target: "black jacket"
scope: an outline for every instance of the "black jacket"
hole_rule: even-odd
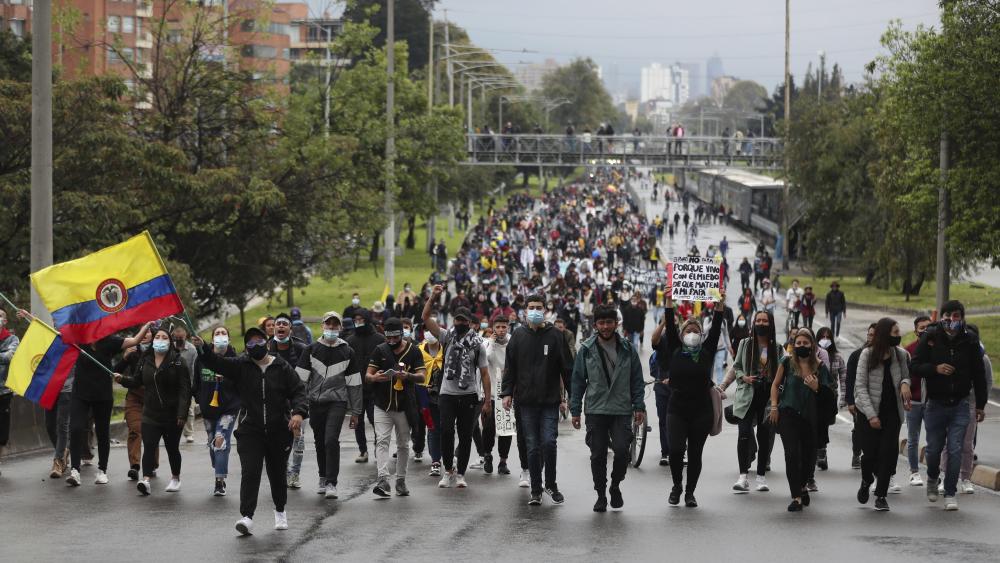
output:
[[[982,348],[976,335],[964,329],[951,338],[940,325],[929,327],[921,338],[911,365],[911,370],[917,373],[923,380],[924,398],[954,404],[969,396],[970,391],[975,390],[976,409],[983,410],[987,402],[987,388]],[[937,373],[937,365],[945,363],[953,366],[956,370],[950,376]]]
[[[826,296],[824,301],[826,314],[834,313],[833,314],[846,312],[847,305],[846,302],[846,298],[843,292],[839,290],[831,290]]]
[[[347,338],[347,342],[353,350],[359,368],[363,374],[369,364],[372,354],[376,347],[385,342],[384,336],[375,330],[370,315],[365,315],[366,319],[366,323],[364,327],[355,330],[353,334]],[[372,391],[371,386],[367,382],[362,374],[362,388],[364,397],[370,397]]]
[[[244,354],[237,357],[221,357],[215,354],[210,343],[206,343],[199,351],[199,357],[205,367],[234,382],[242,402],[237,433],[256,432],[287,432],[288,421],[293,414],[299,414],[304,418],[308,416],[308,404],[305,385],[293,368],[279,357],[274,357],[272,362],[263,372],[254,361]]]
[[[234,381],[230,379],[224,379],[220,382],[216,383],[216,372],[205,366],[200,357],[195,363],[195,379],[192,394],[199,406],[203,417],[210,420],[215,420],[224,415],[233,415],[239,412],[241,405],[241,400]],[[215,407],[210,405],[216,388],[219,392],[219,406]],[[230,345],[223,357],[233,358],[237,356],[235,351]]]
[[[130,369],[124,374],[121,383],[126,388],[145,387],[142,419],[143,424],[161,426],[175,426],[178,420],[187,420],[191,394],[190,383],[190,373],[176,349],[172,345],[168,350],[160,366],[156,368],[154,354],[151,349],[141,353],[129,365]]]
[[[560,381],[569,393],[572,362],[569,357],[565,339],[561,331],[548,323],[537,330],[522,326],[515,330],[507,346],[504,372],[500,397],[512,396],[515,403],[521,406],[556,406],[561,403]]]

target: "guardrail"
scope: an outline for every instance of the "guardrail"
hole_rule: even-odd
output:
[[[783,146],[781,138],[765,138],[634,136],[601,136],[588,134],[556,135],[468,134],[466,139],[468,158],[465,164],[476,165],[496,165],[501,164],[535,166],[556,166],[585,164],[631,166],[669,166],[698,168],[721,166],[761,169],[780,169],[783,161]]]

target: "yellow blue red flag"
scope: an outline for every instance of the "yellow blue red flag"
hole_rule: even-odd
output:
[[[52,317],[63,339],[68,344],[92,343],[106,336],[132,326],[182,312],[184,307],[148,232],[144,232],[124,242],[101,250],[81,258],[47,267],[31,275],[32,283]]]
[[[48,409],[53,407],[71,370],[75,364],[79,355],[78,348],[66,344],[55,329],[37,320],[33,320],[18,347],[10,363],[6,386],[18,394]]]

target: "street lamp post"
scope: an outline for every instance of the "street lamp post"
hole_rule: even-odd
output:
[[[385,152],[385,212],[388,222],[384,235],[384,246],[385,250],[384,265],[386,284],[390,293],[394,295],[395,224],[395,212],[393,205],[395,150],[394,103],[394,68],[395,64],[394,45],[394,0],[387,0],[387,37],[386,41],[387,55],[386,125],[387,129]]]
[[[53,264],[52,161],[52,66],[51,43],[51,0],[35,0],[33,11],[32,39],[31,134],[31,170],[30,267],[33,272]],[[48,322],[52,319],[37,293],[32,286],[31,291],[31,310],[34,315]]]
[[[791,204],[790,200],[789,157],[788,145],[790,128],[790,6],[790,0],[785,0],[785,54],[784,107],[785,136],[784,161],[783,211],[782,216],[782,268],[787,270],[789,266],[789,228]]]

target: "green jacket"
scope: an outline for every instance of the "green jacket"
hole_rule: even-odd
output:
[[[736,388],[733,398],[733,415],[739,419],[745,417],[752,403],[754,395],[754,387],[744,382],[741,377],[757,372],[759,364],[751,364],[757,358],[747,358],[754,335],[740,341],[734,361],[734,370],[736,377]],[[778,358],[775,360],[780,363],[784,355],[784,351],[782,347],[776,345]],[[765,386],[759,386],[758,389],[762,389],[768,395],[770,391],[770,382]]]
[[[584,396],[586,396],[586,414],[629,415],[636,411],[645,411],[644,392],[644,382],[641,362],[637,352],[631,343],[616,334],[617,348],[617,362],[612,372],[606,372],[597,341],[598,335],[593,336],[584,342],[576,355],[572,375],[570,409],[573,416],[580,416]]]

